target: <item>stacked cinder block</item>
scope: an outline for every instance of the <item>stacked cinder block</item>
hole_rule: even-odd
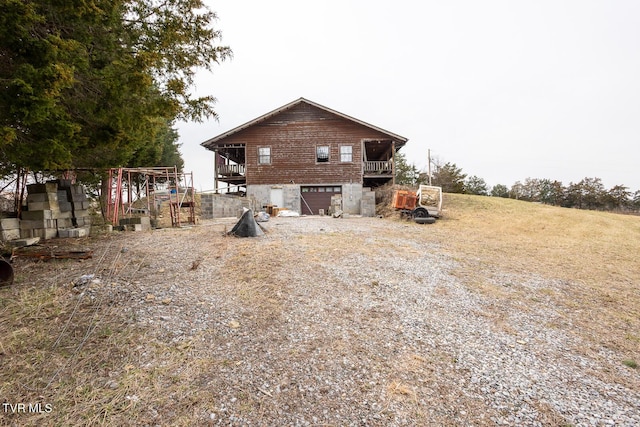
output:
[[[201,194],[201,215],[203,219],[209,219],[213,218],[214,202],[214,194]]]
[[[331,196],[331,202],[328,213],[329,215],[333,215],[340,216],[342,213],[342,196],[340,195],[335,195]]]
[[[151,230],[150,217],[146,216],[141,217],[123,218],[119,220],[119,225],[126,230],[135,231],[146,231]]]
[[[59,189],[65,192],[66,196],[66,201],[68,201],[72,211],[72,216],[73,226],[78,227],[87,227],[91,225],[91,219],[89,211],[90,203],[87,198],[85,190],[83,186],[78,184],[72,184],[68,181],[64,180],[59,180]]]
[[[218,194],[206,193],[201,195],[201,218],[206,219],[230,217],[238,217],[243,213],[243,208],[252,209],[256,211],[258,202],[251,198],[247,198],[230,195],[224,195]]]
[[[80,185],[76,185],[67,180],[51,181],[44,184],[33,184],[27,186],[27,208],[22,213],[22,218],[20,222],[20,238],[39,237],[45,239],[50,239],[56,237],[83,237],[89,235],[90,218],[88,210],[89,205],[84,188]]]
[[[58,221],[61,220],[61,225],[65,225],[72,217],[72,211],[61,212],[58,200],[58,188],[56,183],[46,183],[44,184],[32,184],[27,186],[27,210],[22,212],[22,217],[20,223],[20,230],[21,238],[39,237],[43,239],[49,239],[57,237],[58,231]]]
[[[362,194],[360,212],[363,217],[374,217],[376,213],[375,192],[365,188]]]
[[[8,241],[15,240],[20,238],[20,221],[16,218],[4,218],[0,220],[0,241]]]

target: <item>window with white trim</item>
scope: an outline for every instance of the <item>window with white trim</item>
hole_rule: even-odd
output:
[[[329,146],[317,146],[316,149],[316,162],[320,163],[321,162],[329,162]]]
[[[341,146],[340,147],[340,162],[352,162],[353,160],[353,147],[350,145],[343,145]]]
[[[269,147],[259,147],[258,150],[258,164],[271,164],[271,148]]]

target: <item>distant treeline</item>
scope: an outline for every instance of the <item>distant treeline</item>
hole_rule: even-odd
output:
[[[557,206],[584,209],[636,212],[640,210],[640,191],[631,192],[627,186],[617,185],[609,189],[605,188],[600,178],[585,178],[577,183],[570,182],[566,187],[560,181],[545,179],[527,178],[522,182],[518,181],[508,188],[504,185],[499,184],[492,187],[490,193],[478,188],[469,187],[466,192],[470,194],[481,194],[537,202]]]
[[[640,212],[640,189],[634,192],[624,185],[617,185],[609,189],[605,188],[600,178],[585,178],[576,183],[572,182],[565,186],[562,182],[549,179],[527,178],[522,182],[518,181],[510,187],[502,184],[498,184],[490,188],[482,178],[475,176],[467,176],[455,163],[447,163],[443,165],[436,165],[431,175],[431,184],[443,187],[443,192],[480,195],[515,199],[542,203],[555,206],[584,209],[612,211],[632,213]],[[415,185],[428,183],[428,174],[419,172],[415,166],[407,163],[403,155],[396,157],[396,182],[405,185]]]

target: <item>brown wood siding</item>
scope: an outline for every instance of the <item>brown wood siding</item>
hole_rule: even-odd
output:
[[[297,184],[331,184],[349,182],[362,183],[362,139],[389,139],[384,134],[305,103],[301,103],[256,125],[225,138],[225,143],[246,143],[246,170],[247,184],[254,185],[289,183],[293,181]],[[329,163],[316,163],[316,145],[326,145],[330,146]],[[271,165],[258,165],[258,147],[271,147]],[[340,145],[351,145],[353,149],[353,163],[340,163]]]

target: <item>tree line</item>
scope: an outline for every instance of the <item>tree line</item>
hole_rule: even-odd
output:
[[[447,162],[443,164],[436,164],[431,175],[431,184],[443,187],[444,192],[509,198],[546,204],[556,206],[582,209],[615,211],[620,212],[640,212],[640,189],[634,192],[624,185],[617,185],[609,189],[605,188],[600,178],[592,178],[586,177],[576,183],[572,182],[566,185],[559,181],[549,179],[527,178],[523,181],[518,181],[509,187],[503,184],[497,184],[490,188],[484,179],[474,175],[468,176],[454,163]],[[396,183],[406,185],[428,184],[429,180],[427,173],[421,172],[413,165],[408,163],[403,153],[397,153],[396,160]]]

